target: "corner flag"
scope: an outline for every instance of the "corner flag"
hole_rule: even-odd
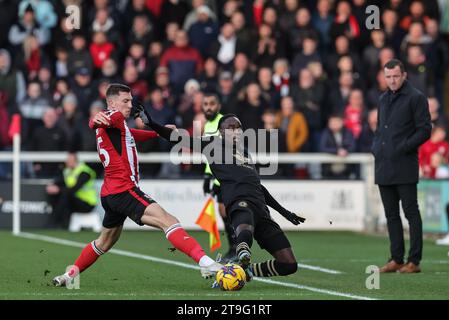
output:
[[[211,195],[207,200],[196,222],[195,223],[201,227],[201,228],[209,233],[210,251],[214,251],[221,247],[221,243],[215,213],[215,203]]]

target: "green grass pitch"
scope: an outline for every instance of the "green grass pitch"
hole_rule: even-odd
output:
[[[34,239],[13,236],[10,231],[0,231],[0,300],[11,299],[193,299],[258,299],[359,299],[363,298],[384,299],[449,299],[449,247],[436,246],[432,240],[425,240],[422,265],[423,272],[419,274],[380,274],[379,289],[367,289],[365,284],[367,279],[366,266],[384,264],[388,256],[388,239],[384,236],[374,236],[348,232],[289,232],[288,235],[299,263],[303,265],[294,276],[269,278],[273,282],[251,281],[239,292],[224,292],[210,287],[212,281],[202,279],[198,270],[165,262],[149,260],[141,257],[152,257],[194,265],[192,261],[179,252],[167,250],[170,246],[161,232],[149,231],[125,231],[115,248],[126,254],[108,253],[99,259],[96,264],[80,275],[80,290],[51,287],[52,277],[63,272],[68,265],[74,262],[81,248]],[[96,238],[96,234],[91,232],[70,233],[62,231],[43,231],[29,230],[28,232],[81,243],[87,243]],[[271,257],[254,243],[253,250],[253,261],[262,261]],[[208,247],[208,235],[204,232],[191,232],[204,247]],[[140,254],[131,257],[129,253]]]

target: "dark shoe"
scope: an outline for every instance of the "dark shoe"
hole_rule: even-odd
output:
[[[235,247],[231,247],[228,252],[224,255],[222,259],[223,263],[234,263],[238,261],[238,257],[237,256]]]
[[[421,270],[420,266],[415,264],[412,262],[408,262],[408,263],[403,266],[403,267],[398,270],[399,273],[420,273],[421,271]]]
[[[387,264],[380,268],[379,272],[382,273],[392,273],[396,272],[404,266],[404,264],[399,264],[393,260],[392,260],[387,263]]]

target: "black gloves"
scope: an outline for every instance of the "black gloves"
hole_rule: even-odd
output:
[[[213,176],[209,174],[205,174],[204,176],[203,187],[203,192],[205,195],[211,193],[211,189],[210,185],[211,181],[213,178]]]
[[[306,219],[297,215],[294,213],[287,210],[280,212],[281,215],[293,224],[295,225],[299,225],[300,223],[304,223],[304,222]]]
[[[133,97],[132,102],[131,114],[134,118],[140,117],[144,124],[148,127],[151,122],[151,117],[145,109],[145,108],[141,102],[137,100],[137,98]]]

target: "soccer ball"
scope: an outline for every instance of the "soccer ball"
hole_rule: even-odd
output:
[[[246,274],[243,268],[236,264],[226,264],[217,272],[216,277],[216,281],[221,289],[225,291],[236,291],[242,289],[246,282]]]

